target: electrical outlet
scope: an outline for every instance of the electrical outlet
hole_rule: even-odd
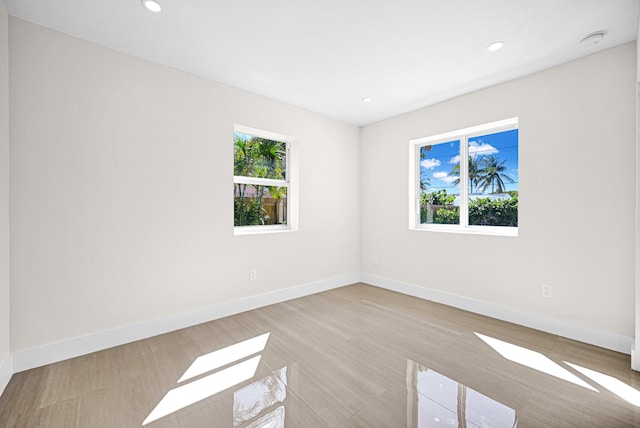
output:
[[[257,279],[257,272],[256,268],[250,268],[249,273],[249,278],[252,282],[253,281]]]
[[[371,256],[371,264],[374,265],[378,265],[378,257],[376,255],[372,255],[374,256]]]
[[[548,284],[542,284],[541,287],[541,296],[545,298],[552,298],[552,286]]]

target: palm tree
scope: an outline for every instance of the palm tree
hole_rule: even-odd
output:
[[[431,181],[429,177],[421,176],[420,179],[420,188],[422,192],[426,192],[431,184]]]
[[[431,181],[429,177],[425,175],[425,176],[421,175],[420,178],[420,188],[422,192],[426,192],[431,184]],[[420,160],[427,159],[427,152],[431,151],[432,147],[432,146],[428,145],[430,146],[424,146],[420,148]]]
[[[273,179],[284,179],[286,171],[286,143],[255,137],[254,137],[255,157],[255,162],[256,176]],[[258,212],[262,214],[263,210],[263,202],[265,186],[257,185],[256,187],[258,199]]]
[[[256,169],[259,169],[258,174],[265,173],[264,178],[279,179],[283,179],[286,171],[286,143],[277,141],[254,137],[254,142],[256,149]]]
[[[469,156],[468,172],[469,182],[469,193],[473,193],[473,191],[477,188],[479,181],[479,163],[475,156]],[[457,177],[452,184],[459,185],[460,183],[460,163],[456,163],[449,174],[448,176]]]
[[[505,190],[505,181],[509,183],[514,183],[515,181],[505,173],[507,167],[505,166],[506,160],[500,161],[495,155],[486,155],[481,160],[481,168],[479,171],[478,188],[481,188],[482,192],[486,191],[488,187],[491,187],[491,193],[503,193]]]
[[[238,176],[249,175],[249,171],[251,168],[251,146],[249,142],[238,135],[234,135],[235,142],[234,157],[234,175]],[[235,189],[234,190],[236,202],[234,208],[234,217],[236,217],[234,221],[236,225],[243,225],[247,224],[247,209],[245,206],[245,196],[247,188],[247,184],[234,184]]]

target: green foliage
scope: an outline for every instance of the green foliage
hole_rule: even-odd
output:
[[[234,175],[261,178],[284,180],[286,172],[286,143],[242,134],[235,134],[234,163]]]
[[[445,189],[442,189],[437,191],[424,193],[421,196],[421,205],[448,205],[453,204],[455,199],[455,195],[449,195]]]
[[[450,224],[457,224],[459,221],[459,207],[452,206],[455,199],[455,195],[449,195],[445,189],[432,192],[422,193],[421,198],[421,205],[420,209],[421,223]]]
[[[459,207],[452,207],[450,208],[440,208],[436,210],[433,223],[438,224],[458,224],[460,215],[459,214]]]
[[[517,193],[509,199],[491,200],[488,198],[480,198],[469,202],[469,225],[496,226],[501,226],[518,227],[518,200]]]
[[[489,198],[481,198],[469,201],[469,224],[481,226],[495,226],[518,227],[518,191],[509,191],[510,199],[502,199],[492,200]],[[455,199],[455,195],[449,195],[444,189],[439,191],[424,193],[421,195],[420,218],[421,223],[438,224],[459,224],[460,208],[453,205]]]
[[[244,196],[236,196],[234,203],[234,226],[247,225],[261,225],[265,224],[264,220],[265,220],[264,216],[266,213],[262,210],[260,202],[257,198],[252,198]],[[245,187],[244,192],[240,192],[241,195],[245,195],[247,185],[240,184],[235,186]]]
[[[234,175],[239,176],[280,180],[286,180],[286,143],[243,134],[235,133],[234,138]],[[286,189],[272,186],[255,185],[236,183],[234,187],[234,225],[239,226],[272,224],[276,220],[271,218],[263,206],[263,202],[265,195],[265,190],[269,190],[268,194],[271,199],[278,199],[286,196]]]

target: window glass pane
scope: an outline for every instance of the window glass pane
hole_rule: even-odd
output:
[[[236,183],[234,186],[234,226],[282,225],[287,224],[287,187],[281,187],[267,186]]]
[[[469,225],[518,227],[518,129],[506,131],[468,138],[469,149]]]
[[[234,135],[235,146],[234,151],[234,175],[258,178],[264,178],[282,180],[286,180],[286,169],[287,143],[262,138],[236,132]]]
[[[459,180],[460,172],[460,140],[453,141],[420,147],[420,224],[460,224]]]

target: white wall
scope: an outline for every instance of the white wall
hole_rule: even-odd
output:
[[[362,172],[362,265],[365,275],[447,293],[547,319],[630,338],[634,333],[635,135],[635,44],[629,43],[532,75],[365,127],[361,132]],[[408,140],[515,116],[519,117],[520,130],[519,187],[520,193],[519,238],[408,231]],[[553,285],[553,299],[543,299],[540,294],[540,283]],[[377,266],[370,263],[371,255],[379,257]]]
[[[8,381],[11,369],[9,357],[10,347],[10,318],[9,257],[9,95],[8,76],[9,70],[8,61],[9,57],[8,48],[8,43],[9,28],[7,11],[4,2],[0,0],[0,394]]]
[[[100,47],[17,19],[10,18],[11,100],[12,330],[11,345],[14,352],[125,325],[200,309],[231,300],[359,272],[359,129],[283,104]],[[300,165],[300,227],[298,232],[255,236],[233,236],[232,164],[234,123],[298,137]],[[258,281],[249,282],[249,267],[257,267]]]

